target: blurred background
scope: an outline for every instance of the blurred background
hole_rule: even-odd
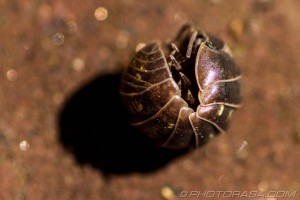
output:
[[[300,40],[300,1],[258,0],[226,0],[136,1],[130,0],[92,1],[31,1],[27,0],[17,1],[0,0],[0,195],[0,199],[35,200],[58,199],[71,200],[94,199],[159,199],[180,199],[184,196],[194,199],[204,199],[206,191],[237,191],[241,193],[251,191],[266,193],[275,192],[266,199],[289,199],[291,194],[300,199],[300,175],[298,158],[300,157],[300,111],[299,107],[300,91],[300,52],[299,48]],[[227,134],[215,137],[206,145],[191,152],[157,149],[150,142],[127,125],[125,115],[118,96],[118,88],[120,71],[127,66],[136,48],[143,44],[157,39],[166,40],[173,38],[182,25],[186,22],[190,22],[223,39],[231,49],[234,56],[242,71],[243,77],[243,106],[235,114]],[[245,199],[263,199],[263,196],[255,195]],[[231,199],[243,199],[240,195]],[[219,199],[215,196],[209,199]]]

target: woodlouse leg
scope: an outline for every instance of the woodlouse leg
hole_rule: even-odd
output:
[[[190,103],[190,105],[195,103],[195,99],[192,94],[190,88],[191,90],[192,84],[191,82],[186,75],[181,72],[179,72],[181,83],[181,94],[182,98],[186,100],[189,105]]]
[[[186,57],[189,58],[191,57],[192,52],[194,43],[197,39],[198,33],[198,31],[193,31],[193,32],[190,38],[186,53]]]
[[[195,100],[190,90],[192,86],[192,84],[188,77],[183,73],[180,71],[182,71],[182,67],[181,63],[185,62],[188,58],[189,57],[184,57],[179,51],[177,47],[174,43],[171,43],[171,48],[172,46],[173,50],[170,55],[170,61],[171,59],[170,66],[173,67],[174,67],[179,76],[179,80],[178,85],[180,86],[181,90],[181,94],[182,98],[186,100],[189,104],[191,104],[195,103]],[[195,38],[189,41],[193,43],[195,40],[197,35],[197,31],[194,35]]]
[[[176,71],[181,71],[182,70],[182,66],[180,64],[173,55],[170,55],[171,63],[170,65],[175,67]]]
[[[170,56],[171,63],[170,61],[169,65],[170,63],[170,66],[174,66],[175,67],[177,71],[181,71],[182,69],[181,63],[185,62],[187,59],[187,57],[185,57],[180,53],[178,48],[177,47],[174,43],[171,43],[171,46],[173,50],[172,51],[169,56]]]

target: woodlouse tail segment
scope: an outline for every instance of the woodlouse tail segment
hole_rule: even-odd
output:
[[[195,142],[195,134],[193,128],[190,123],[189,118],[189,117],[194,111],[190,108],[186,107],[182,107],[179,112],[175,127],[174,128],[172,132],[169,136],[167,140],[162,143],[161,146],[164,147],[176,149],[188,148],[189,147],[194,146]]]
[[[207,143],[211,137],[217,135],[220,131],[211,121],[197,117],[194,111],[190,108],[186,107],[181,107],[174,129],[167,140],[160,146],[164,147],[174,149],[193,148],[201,146]]]
[[[196,113],[192,113],[189,118],[190,118],[190,122],[193,128],[195,140],[194,146],[198,147],[208,142],[210,138],[220,133],[220,130],[213,124],[210,121],[197,117]]]
[[[186,103],[180,96],[176,95],[175,94],[164,106],[163,105],[159,111],[147,119],[146,120],[131,124],[134,126],[145,134],[154,139],[160,144],[164,143],[169,137],[171,133],[178,124],[179,115],[182,108],[188,108]],[[190,110],[192,109],[187,109]]]
[[[196,115],[197,117],[211,123],[212,124],[221,132],[225,133],[225,132],[227,129],[232,116],[232,112],[234,109],[234,108],[221,104],[212,104],[214,105],[203,106],[199,106],[197,110]]]

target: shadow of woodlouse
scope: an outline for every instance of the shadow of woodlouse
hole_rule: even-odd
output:
[[[97,78],[86,85],[73,94],[69,100],[65,104],[58,117],[59,139],[63,146],[73,154],[79,164],[89,164],[107,174],[122,174],[134,172],[149,172],[158,169],[166,164],[173,159],[187,152],[187,150],[170,150],[157,147],[154,142],[147,137],[139,133],[127,123],[127,115],[121,103],[118,88],[119,90],[120,75],[109,75]]]

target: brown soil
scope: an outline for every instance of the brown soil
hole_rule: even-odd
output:
[[[96,1],[16,1],[0,0],[0,151],[0,199],[35,200],[80,200],[165,199],[181,199],[180,192],[184,190],[189,199],[203,199],[204,192],[214,191],[216,196],[207,199],[223,199],[231,192],[261,192],[265,195],[280,191],[276,199],[291,199],[281,196],[294,194],[296,199],[300,199],[300,173],[298,160],[300,156],[300,110],[298,106],[300,97],[300,22],[300,1],[259,0],[247,1],[222,0],[148,1],[143,2],[130,0]],[[166,40],[173,37],[185,21],[192,22],[207,31],[222,38],[232,50],[234,56],[242,71],[243,77],[243,106],[235,114],[227,134],[215,137],[206,145],[191,152],[166,150],[153,147],[151,142],[133,130],[126,122],[118,97],[119,72],[127,65],[137,45],[157,39]],[[166,188],[172,190],[168,198],[164,192]],[[231,199],[247,199],[237,195]],[[218,198],[216,191],[228,191],[220,194]],[[260,199],[257,195],[248,199]]]

